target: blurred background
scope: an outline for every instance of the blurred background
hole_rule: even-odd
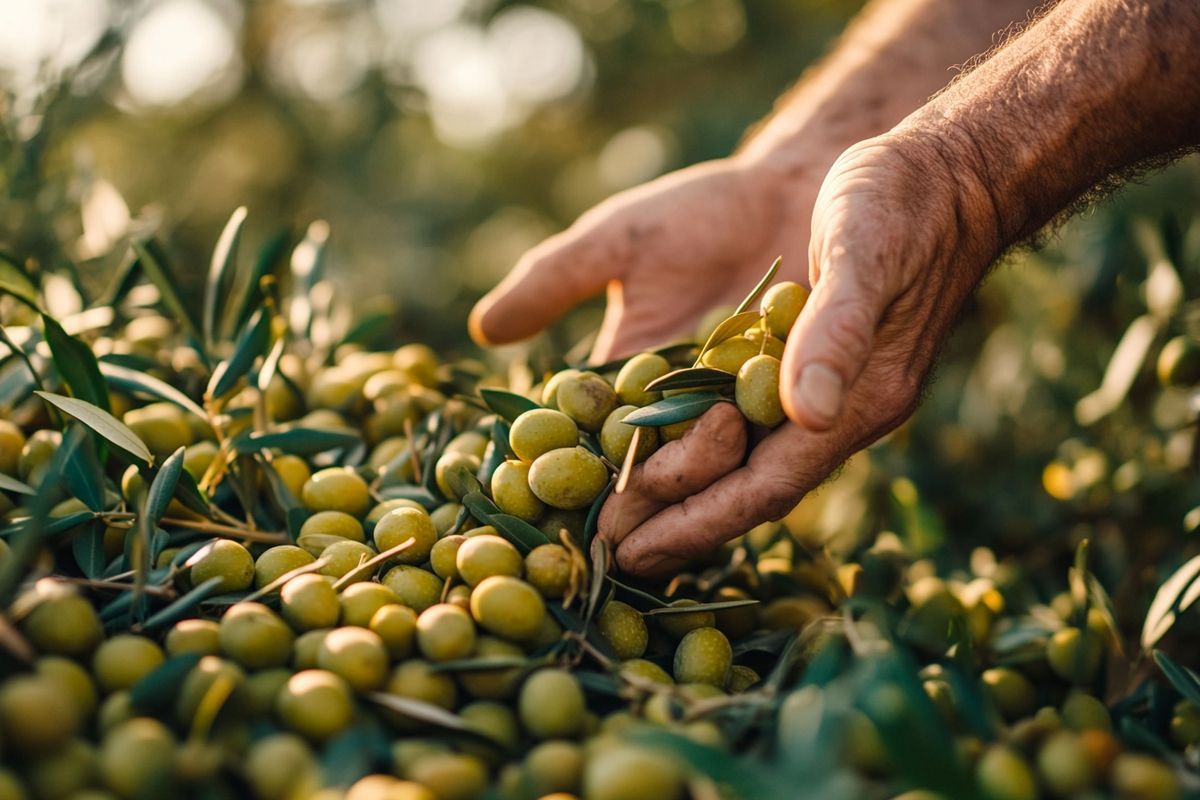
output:
[[[767,114],[775,97],[824,51],[861,4],[844,0],[287,0],[21,0],[0,4],[0,76],[3,129],[0,145],[0,243],[15,259],[75,272],[95,298],[127,250],[129,235],[160,234],[184,277],[198,286],[220,229],[239,204],[251,210],[244,241],[251,252],[283,231],[297,238],[313,219],[327,219],[332,231],[329,272],[359,311],[382,304],[396,309],[382,342],[427,341],[445,353],[470,353],[463,324],[471,304],[510,268],[520,253],[604,197],[680,166],[729,153],[747,126]],[[1097,570],[1119,595],[1125,585],[1142,607],[1147,582],[1131,579],[1180,560],[1199,522],[1193,391],[1159,386],[1153,366],[1164,341],[1196,330],[1190,298],[1200,289],[1200,169],[1193,158],[1154,174],[1072,221],[1041,252],[1015,254],[984,286],[942,359],[938,380],[918,417],[801,508],[798,523],[815,542],[837,545],[841,534],[895,527],[919,550],[961,559],[977,543],[988,542],[1033,564],[1065,563],[1083,535],[1100,542]],[[593,305],[556,334],[558,352],[596,325],[599,308]]]

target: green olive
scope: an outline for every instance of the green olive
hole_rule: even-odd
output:
[[[634,406],[644,406],[661,399],[661,392],[654,391],[646,392],[645,387],[651,382],[669,373],[671,369],[669,362],[661,356],[648,353],[642,353],[632,357],[621,367],[614,382],[614,388],[621,403]]]

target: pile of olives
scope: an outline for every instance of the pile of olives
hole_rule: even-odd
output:
[[[272,800],[672,799],[751,796],[770,786],[794,796],[794,767],[823,746],[832,749],[819,768],[842,782],[825,796],[960,800],[955,784],[989,800],[1104,797],[1163,800],[1184,796],[1174,762],[1193,757],[1200,739],[1200,707],[1175,697],[1160,724],[1176,751],[1166,755],[1142,749],[1128,725],[1154,725],[1138,707],[1109,707],[1098,696],[1119,637],[1106,610],[1068,593],[1031,604],[1018,566],[981,553],[969,573],[940,574],[932,561],[912,558],[892,533],[840,564],[784,525],[761,525],[666,584],[636,583],[611,574],[596,537],[597,512],[622,470],[687,434],[705,405],[682,415],[676,398],[701,391],[713,402],[733,402],[750,423],[767,429],[784,422],[777,388],[784,340],[808,296],[803,286],[784,282],[765,289],[756,312],[720,313],[688,344],[589,369],[563,369],[510,393],[476,363],[445,364],[423,344],[377,353],[346,344],[326,354],[285,349],[274,373],[224,398],[201,397],[203,368],[166,318],[146,313],[88,344],[103,358],[154,365],[146,372],[191,400],[136,381],[109,385],[108,407],[155,460],[126,466],[108,449],[97,496],[54,488],[80,485],[54,473],[69,430],[36,398],[0,425],[0,586],[8,566],[21,571],[0,632],[0,799],[244,797]],[[948,747],[928,754],[967,783],[923,784],[903,756],[906,739],[934,728]],[[195,494],[152,499],[174,458]],[[902,656],[904,680],[860,679],[866,664]]]

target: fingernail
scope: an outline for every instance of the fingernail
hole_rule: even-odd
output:
[[[795,406],[807,409],[811,414],[825,422],[832,422],[840,410],[843,392],[843,382],[841,376],[831,368],[821,363],[812,363],[803,368],[795,389],[794,396]]]

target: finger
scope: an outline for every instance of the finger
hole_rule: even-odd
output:
[[[754,450],[747,465],[728,474],[703,491],[668,507],[643,522],[624,537],[616,550],[617,564],[624,572],[650,577],[660,576],[681,567],[689,561],[707,555],[722,544],[744,533],[755,525],[784,516],[847,455],[844,444],[834,433],[814,433],[791,425],[767,438]]]
[[[470,314],[468,328],[473,339],[483,345],[501,344],[519,340],[538,332],[581,302],[601,292],[609,282],[617,277],[622,263],[619,241],[608,234],[609,226],[582,221],[566,231],[551,237],[525,254],[514,269],[500,284],[477,303]]]
[[[739,466],[744,458],[747,439],[745,420],[734,405],[721,403],[708,410],[682,439],[666,444],[644,463],[634,468],[623,493],[611,495],[602,508],[598,523],[599,536],[616,548],[627,533],[664,508],[704,489]]]
[[[866,365],[875,339],[876,331],[886,307],[885,294],[880,288],[869,284],[868,272],[853,263],[853,257],[842,248],[836,248],[824,265],[809,300],[788,337],[781,378],[781,399],[788,416],[801,426],[813,431],[829,430],[842,411],[846,396]]]

